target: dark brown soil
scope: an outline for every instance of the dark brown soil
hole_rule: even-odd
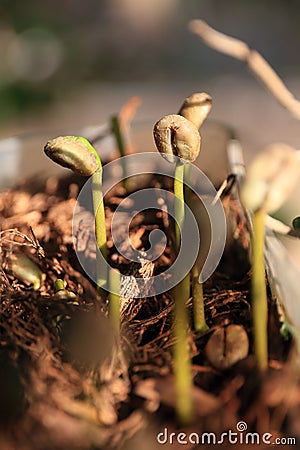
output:
[[[86,276],[77,260],[72,241],[72,216],[80,184],[76,178],[70,177],[62,180],[48,179],[46,183],[36,180],[20,184],[16,189],[0,194],[1,245],[0,364],[0,450],[59,450],[117,448],[160,448],[156,436],[168,426],[168,433],[180,431],[174,413],[174,390],[172,370],[172,323],[173,299],[169,293],[137,300],[123,301],[121,333],[121,341],[118,345],[107,316],[107,302],[98,296],[95,286]],[[216,272],[204,285],[205,311],[209,331],[200,336],[192,330],[192,298],[187,303],[191,316],[190,346],[193,359],[194,388],[193,393],[196,404],[196,421],[185,433],[223,432],[229,429],[235,432],[238,421],[245,421],[250,432],[271,433],[273,437],[300,437],[300,395],[298,375],[293,363],[294,344],[292,340],[281,336],[276,301],[269,293],[269,370],[263,375],[257,370],[252,350],[249,248],[249,235],[246,221],[236,196],[227,193],[223,200],[228,222],[228,239],[224,255]],[[241,325],[247,332],[250,343],[249,355],[225,371],[213,368],[205,351],[206,344],[215,330],[232,324]],[[131,240],[139,251],[146,249],[149,232],[158,227],[165,230],[168,236],[168,244],[164,253],[150,270],[161,273],[173,260],[172,244],[174,236],[172,222],[157,211],[136,215],[131,225]],[[17,277],[11,266],[12,255],[23,251],[44,273],[41,288],[35,291],[30,283]],[[143,275],[143,265],[130,263],[120,256],[109,237],[108,244],[110,262],[124,273]],[[108,230],[114,209],[124,195],[121,187],[106,197],[106,213]],[[94,257],[85,234],[83,223],[79,221],[79,243],[93,263]],[[55,295],[54,282],[58,277],[65,281],[67,291],[75,293],[75,297]],[[152,179],[152,185],[158,186],[163,180]],[[175,442],[166,446],[172,448],[182,447]],[[185,448],[199,448],[190,442]],[[267,448],[267,444],[261,444],[257,448]],[[238,448],[245,448],[240,441]],[[198,447],[210,448],[209,444]]]

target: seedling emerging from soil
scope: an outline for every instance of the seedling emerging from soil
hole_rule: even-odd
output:
[[[95,228],[96,242],[101,253],[104,259],[107,260],[106,233],[105,217],[102,190],[102,166],[100,158],[97,152],[87,139],[82,137],[68,136],[62,136],[47,142],[44,150],[47,156],[55,162],[62,166],[70,169],[77,174],[85,176],[92,176],[92,190],[95,219]],[[103,294],[102,288],[106,282],[107,278],[106,267],[100,265],[97,258],[97,283],[99,292]]]
[[[245,207],[253,212],[252,257],[252,300],[254,335],[254,349],[258,365],[261,370],[266,370],[268,363],[267,326],[267,320],[268,316],[264,256],[264,242],[266,215],[275,211],[279,208],[294,188],[299,179],[299,163],[297,152],[292,148],[284,144],[274,144],[259,155],[254,161],[250,167],[244,184],[241,190],[241,199]]]
[[[68,291],[65,287],[65,284],[63,280],[61,279],[56,279],[55,283],[54,284],[54,288],[55,296],[56,298],[65,299],[67,300],[73,298],[73,299],[77,297],[76,296],[73,292]]]
[[[211,109],[212,99],[210,95],[206,93],[195,93],[186,98],[182,106],[179,111],[180,114],[191,122],[199,129],[207,117]],[[199,265],[197,261],[192,270],[192,281],[194,324],[195,332],[203,333],[207,331],[208,327],[206,323],[204,306],[203,289],[202,283],[199,282]],[[187,164],[185,174],[186,179],[190,177],[190,165]],[[189,196],[189,200],[191,201],[191,196]]]
[[[157,147],[162,156],[172,163],[176,162],[174,182],[174,186],[175,202],[174,206],[175,226],[175,246],[177,253],[180,248],[181,237],[180,235],[184,222],[184,161],[193,162],[199,154],[200,148],[200,136],[196,127],[192,122],[179,115],[167,115],[155,124],[154,129],[154,138]],[[174,335],[175,333],[174,354],[174,368],[176,388],[176,404],[178,419],[184,424],[191,423],[193,416],[193,407],[191,393],[192,377],[190,359],[187,340],[188,318],[186,306],[186,302],[190,295],[190,278],[188,273],[182,280],[173,290],[175,302]],[[177,155],[180,159],[175,158]]]
[[[32,284],[35,291],[39,289],[41,286],[43,278],[43,274],[39,267],[27,256],[23,253],[15,253],[10,256],[9,261],[9,265],[10,269],[17,278],[22,281]]]

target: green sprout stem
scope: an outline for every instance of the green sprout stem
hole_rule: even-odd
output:
[[[66,300],[73,299],[77,296],[72,292],[67,290],[65,286],[65,284],[63,280],[59,278],[57,278],[54,283],[54,289],[55,297],[58,298]]]
[[[93,173],[92,178],[92,195],[95,219],[95,232],[96,242],[100,252],[105,260],[107,260],[107,244],[105,212],[104,207],[104,203],[102,189],[102,165],[101,160],[97,152],[92,145],[88,142],[89,149],[95,155],[98,165],[98,169]],[[99,293],[102,297],[104,294],[103,287],[106,282],[108,277],[107,270],[105,264],[101,264],[99,259],[100,258],[96,257],[96,265],[97,287]]]
[[[207,332],[209,328],[207,325],[205,318],[204,300],[203,293],[203,285],[199,281],[199,270],[197,264],[195,264],[192,270],[192,280],[193,302],[193,310],[194,324],[194,328],[197,333],[202,333]]]
[[[92,193],[94,210],[95,218],[95,230],[96,242],[99,249],[104,259],[107,260],[106,232],[104,205],[102,191],[102,172],[101,161],[100,163],[100,168],[92,176]],[[97,280],[97,284],[99,292],[100,292],[107,279],[107,273],[105,265],[100,263],[99,258],[97,258],[96,265]]]
[[[119,336],[120,326],[120,294],[119,296],[120,288],[120,273],[118,270],[111,268],[109,271],[109,284],[110,288],[109,311],[109,315],[116,332]]]
[[[254,350],[259,369],[263,371],[267,368],[268,362],[268,347],[267,326],[268,316],[267,297],[264,258],[264,245],[266,212],[262,207],[253,214],[253,229],[252,252],[252,299],[254,334]]]
[[[189,187],[190,184],[191,186],[191,171],[192,165],[189,163],[188,163],[184,165],[184,177],[186,182],[185,191],[185,200],[186,204],[190,205],[192,202],[192,191]]]
[[[105,216],[104,203],[102,189],[102,165],[101,160],[97,152],[92,145],[88,142],[87,144],[91,152],[95,155],[98,167],[98,169],[93,173],[92,178],[92,195],[95,219],[95,232],[96,242],[99,249],[105,261],[107,261],[107,246],[106,223]],[[106,282],[108,277],[107,270],[105,265],[100,263],[98,256],[96,259],[97,288],[100,295],[104,295],[103,287]]]
[[[95,234],[98,250],[96,254],[96,278],[98,292],[101,297],[106,298],[106,293],[104,287],[106,283],[110,284],[112,289],[111,300],[112,305],[119,305],[119,295],[113,294],[120,291],[120,276],[115,275],[116,271],[110,272],[110,278],[108,281],[107,260],[106,223],[102,187],[102,164],[99,156],[97,152],[88,140],[82,137],[70,136],[62,136],[47,142],[44,149],[47,156],[60,165],[67,168],[80,175],[87,176],[92,176],[92,194],[95,222]],[[120,315],[120,306],[112,306],[111,312],[112,316],[112,320],[116,328],[119,329]],[[55,289],[56,294],[60,293],[67,296],[73,296],[66,291],[62,280],[56,280]]]
[[[175,226],[175,241],[176,251],[178,252],[180,248],[181,236],[181,231],[184,221],[185,212],[184,209],[184,164],[177,162],[175,170],[174,191],[175,199],[175,217],[176,221]]]
[[[174,368],[176,391],[176,405],[177,415],[180,423],[185,425],[190,423],[193,419],[193,406],[191,393],[192,385],[192,377],[190,357],[188,346],[188,314],[186,306],[186,302],[190,295],[190,287],[189,274],[187,274],[178,285],[175,286],[172,291],[175,300],[174,315],[174,335],[175,339],[174,346]],[[175,242],[177,253],[180,248],[180,234],[184,221],[184,165],[177,162],[175,170],[174,190],[175,198],[175,224],[176,242]]]
[[[80,175],[87,176],[92,176],[92,193],[95,221],[95,232],[97,245],[104,259],[107,260],[106,233],[106,228],[104,206],[102,190],[102,164],[99,156],[97,152],[87,139],[82,137],[70,136],[62,136],[47,142],[44,149],[47,156],[55,162],[60,165],[67,168]],[[100,259],[97,255],[96,264],[96,270],[98,291],[101,296],[105,294],[103,288],[107,280],[107,272],[106,265],[100,263]]]
[[[202,333],[206,332],[209,328],[206,323],[205,318],[204,304],[203,291],[203,287],[202,283],[199,283],[199,263],[197,260],[192,270],[192,282],[193,314],[194,328],[197,333]],[[188,205],[192,207],[193,201],[192,194],[192,190],[187,186],[191,184],[191,172],[192,164],[184,164],[184,177],[186,182],[185,185],[185,200]]]
[[[54,292],[56,293],[62,290],[66,290],[65,289],[64,281],[63,280],[58,278],[58,280],[57,278],[54,284]]]

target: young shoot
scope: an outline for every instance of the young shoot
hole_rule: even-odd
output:
[[[57,298],[69,300],[68,299],[76,298],[76,295],[72,292],[67,290],[65,286],[65,284],[63,280],[58,278],[58,279],[55,280],[54,287],[55,297]]]
[[[95,228],[96,242],[101,253],[104,259],[107,260],[106,233],[106,229],[104,207],[102,191],[102,166],[100,158],[97,152],[87,139],[82,137],[68,136],[62,136],[49,141],[44,148],[45,154],[56,163],[71,170],[76,173],[83,176],[92,176],[92,192],[95,217]],[[99,293],[103,293],[102,287],[105,285],[107,278],[106,268],[99,264],[98,258],[97,261],[97,282]]]
[[[167,115],[155,124],[154,129],[154,137],[157,148],[164,158],[171,163],[176,163],[174,181],[174,188],[175,202],[174,206],[175,224],[175,247],[177,252],[179,251],[181,239],[181,230],[185,219],[184,198],[184,163],[194,161],[198,155],[200,150],[200,135],[195,125],[190,121],[179,115]],[[174,313],[174,368],[176,391],[176,407],[178,418],[182,424],[187,424],[191,422],[193,418],[193,405],[191,395],[192,378],[190,358],[188,347],[188,325],[189,321],[186,307],[186,303],[190,295],[190,279],[189,274],[186,274],[180,283],[174,287],[173,292],[175,302]]]
[[[263,371],[268,367],[268,361],[267,323],[268,315],[264,253],[265,226],[267,214],[276,211],[283,203],[295,187],[299,180],[300,170],[299,160],[296,151],[292,148],[284,144],[274,144],[256,157],[248,171],[246,179],[241,189],[241,199],[244,207],[253,212],[252,253],[252,306],[254,337],[254,351],[259,369]]]
[[[209,328],[206,322],[205,315],[204,301],[203,290],[203,284],[199,280],[200,275],[199,270],[197,263],[196,262],[192,269],[192,286],[193,308],[193,312],[194,328],[197,333],[202,334],[209,330]]]
[[[178,113],[191,122],[199,129],[207,117],[211,109],[212,103],[212,99],[210,95],[204,92],[202,93],[195,93],[186,98]],[[193,305],[194,327],[195,331],[199,333],[203,333],[207,331],[208,327],[206,323],[204,305],[203,288],[202,284],[199,280],[199,264],[197,260],[192,270],[192,291]],[[190,177],[190,165],[186,165],[185,170],[185,177],[188,181]],[[188,203],[192,202],[191,193],[188,188],[187,193],[188,198],[187,201]]]

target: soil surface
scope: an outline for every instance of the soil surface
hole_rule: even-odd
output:
[[[300,402],[299,377],[293,364],[294,344],[290,336],[282,336],[276,302],[269,292],[269,369],[264,375],[258,372],[253,355],[252,345],[249,246],[249,228],[234,187],[222,199],[227,218],[228,234],[224,255],[214,275],[204,283],[205,314],[209,330],[203,334],[194,333],[192,320],[193,310],[192,297],[186,302],[190,313],[190,349],[192,357],[194,382],[193,394],[196,412],[195,424],[183,430],[177,422],[174,411],[174,387],[172,371],[172,321],[174,301],[170,293],[151,295],[151,286],[143,299],[130,298],[132,286],[121,286],[122,319],[119,343],[107,317],[107,300],[99,296],[95,285],[87,276],[78,261],[74,247],[83,254],[92,267],[95,261],[93,249],[92,212],[83,210],[74,220],[75,244],[72,229],[73,213],[81,181],[72,176],[62,179],[30,180],[0,194],[1,245],[0,364],[0,448],[4,450],[62,450],[115,448],[134,449],[161,448],[156,436],[167,428],[169,434],[183,432],[193,437],[184,448],[211,448],[214,443],[195,444],[195,432],[201,438],[202,433],[238,432],[238,448],[249,448],[242,440],[238,422],[244,421],[248,431],[272,434],[272,440],[293,437],[300,440]],[[123,187],[119,186],[105,198],[108,238],[109,263],[123,273],[147,279],[153,274],[163,272],[174,260],[174,225],[166,212],[154,210],[137,214],[130,224],[130,241],[140,254],[140,263],[131,263],[118,252],[109,233],[112,216],[117,206],[126,195]],[[149,245],[149,232],[158,228],[165,230],[167,245],[162,255],[153,263],[142,258]],[[148,185],[171,189],[171,181],[152,178]],[[58,278],[64,281],[65,289],[57,292],[53,285]],[[168,438],[165,447],[180,448],[182,444]],[[252,448],[268,448],[268,444],[261,442]],[[41,275],[38,285],[31,282]],[[224,448],[233,446],[224,442]]]

